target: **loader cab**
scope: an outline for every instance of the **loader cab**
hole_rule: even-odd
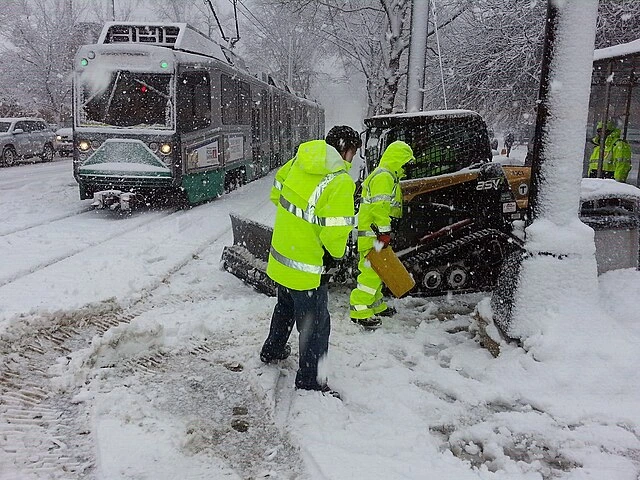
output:
[[[383,152],[390,143],[399,140],[404,141],[412,147],[415,159],[404,167],[405,175],[401,182],[404,201],[402,218],[393,221],[393,228],[397,233],[394,246],[401,250],[413,247],[420,243],[422,237],[454,225],[467,225],[467,229],[493,228],[497,231],[510,231],[510,214],[517,211],[517,205],[501,165],[493,163],[487,126],[480,115],[469,110],[449,110],[378,116],[366,119],[367,133],[365,153],[367,170],[371,171],[376,167]]]
[[[371,117],[364,120],[367,127],[365,146],[365,160],[367,172],[372,171],[377,165],[383,152],[390,143],[397,140],[405,141],[413,148],[415,160],[405,168],[405,179],[409,180],[456,172],[470,166],[491,161],[492,156],[486,124],[480,115],[468,110],[450,110],[446,111],[431,111],[406,114],[394,114]]]

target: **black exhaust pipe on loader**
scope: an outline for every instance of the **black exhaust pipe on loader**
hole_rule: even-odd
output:
[[[276,296],[277,287],[274,281],[267,276],[266,271],[271,242],[272,228],[249,219],[234,214],[230,214],[234,242],[232,246],[225,246],[222,255],[223,268],[260,292],[270,296]]]

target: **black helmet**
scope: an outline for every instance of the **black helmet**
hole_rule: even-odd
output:
[[[341,154],[353,148],[357,149],[361,147],[362,143],[360,136],[357,131],[350,127],[345,125],[340,125],[338,126],[334,126],[327,134],[325,139],[326,143],[332,146]]]

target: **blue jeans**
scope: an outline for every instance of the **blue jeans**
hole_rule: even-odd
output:
[[[283,351],[295,324],[299,333],[299,367],[295,381],[296,387],[306,389],[319,389],[324,386],[318,383],[318,361],[327,353],[330,331],[330,315],[327,308],[328,298],[328,284],[322,284],[317,289],[300,291],[292,290],[279,285],[277,293],[277,302],[272,316],[269,334],[262,348],[262,352],[275,357],[279,353]]]

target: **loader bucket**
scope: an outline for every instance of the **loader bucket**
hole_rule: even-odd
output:
[[[271,242],[272,229],[259,223],[230,213],[233,236],[233,245],[224,247],[222,255],[223,268],[262,293],[275,297],[277,288],[275,282],[268,277],[266,273],[267,264]]]

